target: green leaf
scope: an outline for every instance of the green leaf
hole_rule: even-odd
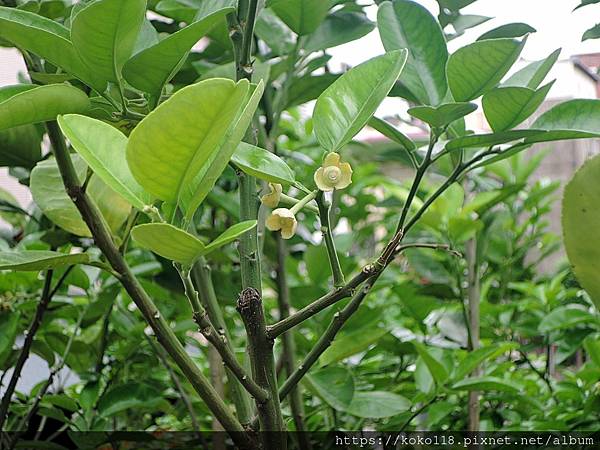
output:
[[[411,405],[410,401],[404,397],[390,392],[377,391],[365,392],[355,391],[351,404],[346,408],[346,412],[355,416],[365,418],[382,418],[394,416],[400,414],[409,410]]]
[[[332,5],[330,0],[272,0],[266,3],[282,20],[289,28],[299,35],[306,35],[310,34],[316,30],[326,17],[329,10]]]
[[[543,334],[560,329],[572,328],[579,324],[598,322],[595,316],[582,308],[570,306],[561,306],[553,310],[540,321],[538,328],[539,332]],[[592,244],[589,238],[587,240],[588,245]]]
[[[293,171],[283,160],[273,153],[259,147],[247,143],[241,142],[232,157],[231,161],[246,173],[257,178],[274,183],[289,185],[295,183],[295,176]]]
[[[451,389],[457,390],[476,391],[496,391],[516,393],[520,392],[522,390],[522,386],[509,380],[504,380],[496,377],[488,376],[482,376],[480,377],[467,378],[452,385]]]
[[[438,386],[442,386],[448,378],[449,374],[445,366],[437,359],[430,353],[426,346],[413,340],[413,344],[418,353],[427,367],[432,376],[438,385]]]
[[[320,358],[320,364],[324,366],[340,361],[348,357],[364,351],[388,333],[388,329],[371,324],[367,326],[362,326],[352,331],[346,333],[336,338],[328,349],[324,352]]]
[[[206,247],[203,253],[205,255],[229,243],[234,241],[247,232],[255,228],[257,224],[257,220],[249,220],[234,225],[229,228],[208,245]]]
[[[5,360],[9,357],[17,335],[20,316],[19,312],[5,311],[0,314],[0,364],[4,365]],[[0,253],[0,259],[2,254]]]
[[[448,103],[437,107],[425,106],[419,106],[408,109],[408,113],[414,117],[428,124],[434,128],[441,128],[471,113],[477,109],[477,105],[473,103]]]
[[[131,234],[133,240],[141,246],[167,259],[178,262],[187,266],[191,266],[204,252],[206,247],[199,239],[185,231],[165,223],[151,223],[136,226],[132,229]]]
[[[327,403],[336,410],[345,411],[350,405],[354,395],[354,379],[351,372],[347,369],[343,367],[327,367],[312,372],[306,375],[305,381],[313,391]]]
[[[32,124],[16,127],[0,131],[0,166],[16,167],[15,166],[31,169],[42,158],[41,151],[42,133]]]
[[[51,269],[58,267],[79,264],[84,264],[89,262],[89,255],[85,253],[73,254],[66,254],[53,251],[31,250],[16,250],[14,251],[0,252],[0,270],[29,271],[39,271]]]
[[[332,84],[341,76],[337,74],[321,74],[323,75],[305,76],[298,79],[294,79],[291,83],[288,91],[286,108],[290,108],[294,106],[300,105],[316,99]]]
[[[64,84],[56,84],[29,88],[0,102],[0,130],[27,124],[32,124],[56,119],[58,114],[79,113],[86,112],[90,107],[90,103],[86,94],[77,88]],[[3,98],[2,92],[5,88],[1,88],[0,94]]]
[[[55,159],[39,162],[31,173],[30,187],[33,199],[44,214],[50,220],[63,229],[79,236],[92,237],[90,232],[72,201],[66,193]],[[88,184],[86,191],[95,202],[99,208],[110,229],[115,232],[119,229],[126,219],[131,209],[130,204],[105,184],[94,174]],[[77,155],[73,155],[72,158],[81,184],[85,181],[87,170],[87,164]]]
[[[149,409],[155,407],[163,401],[163,397],[157,389],[148,385],[135,382],[121,384],[111,389],[105,394],[102,397],[98,403],[98,413],[103,417],[108,417],[124,411],[131,410]]]
[[[532,127],[546,130],[550,130],[546,134],[526,139],[526,143],[531,143],[572,139],[579,139],[600,137],[600,100],[590,99],[577,99],[564,102],[559,104],[543,114],[533,123]]]
[[[503,77],[510,69],[519,56],[526,41],[524,38],[521,42],[511,39],[493,39],[495,40],[478,41],[457,50],[449,59],[447,69],[449,86],[455,100],[460,102],[469,101],[477,98],[497,85]]]
[[[600,339],[598,336],[590,335],[585,338],[584,343],[584,348],[589,358],[600,368]]]
[[[582,37],[582,41],[591,40],[600,38],[600,24],[596,24],[596,25],[592,27],[585,31]]]
[[[536,137],[541,134],[545,134],[545,130],[535,129],[528,130],[513,130],[487,134],[474,135],[470,135],[451,140],[446,145],[446,150],[453,150],[472,147],[486,147],[511,142],[532,136]]]
[[[481,35],[477,40],[478,41],[493,39],[506,38],[518,38],[530,33],[534,33],[538,30],[525,23],[509,23],[495,28]]]
[[[160,94],[163,87],[177,72],[185,60],[189,52],[196,43],[219,23],[223,21],[224,16],[232,11],[232,8],[223,8],[212,13],[161,40],[156,44],[134,55],[125,65],[123,69],[123,74],[126,80],[134,87],[148,93],[157,98]]]
[[[398,78],[404,66],[407,56],[407,50],[400,50],[387,53],[383,55],[372,59],[351,69],[324,91],[317,101],[313,117],[314,121],[314,130],[319,142],[324,149],[331,152],[337,151],[346,144],[364,127],[375,112],[380,103],[384,100]]]
[[[255,26],[255,32],[256,36],[266,43],[274,55],[287,55],[292,49],[295,43],[295,38],[293,33],[273,11],[269,9],[262,9],[257,19]]]
[[[368,125],[373,128],[386,137],[396,143],[404,147],[407,151],[411,151],[416,150],[417,146],[412,140],[398,129],[388,122],[374,116],[369,119]]]
[[[105,81],[90,71],[84,64],[70,41],[70,31],[65,27],[54,21],[30,12],[0,6],[0,37],[12,43],[19,48],[29,51],[72,74],[99,92],[104,92],[106,85]]]
[[[520,87],[526,87],[532,89],[536,89],[544,80],[556,62],[561,52],[561,49],[557,49],[545,59],[531,63],[511,76],[504,82],[502,84],[503,87],[515,86]]]
[[[483,96],[482,103],[486,118],[492,129],[497,132],[508,130],[514,128],[523,122],[533,114],[539,107],[545,99],[554,82],[551,82],[536,91],[523,87],[502,87],[491,90]]]
[[[304,48],[308,53],[320,51],[336,47],[358,39],[368,34],[375,28],[375,24],[368,19],[365,14],[361,13],[344,11],[342,10],[329,15],[316,31],[312,33],[305,43]]]
[[[226,79],[209,79],[180,90],[141,121],[131,134],[127,149],[127,159],[133,175],[146,191],[164,201],[182,208],[187,220],[191,218],[227,165],[250,123],[263,91],[262,82],[255,88],[245,80],[236,83]]]
[[[120,83],[122,78],[121,71],[125,63],[131,55],[137,40],[146,12],[146,0],[98,0],[89,4],[76,14],[71,27],[71,40],[82,60],[94,73],[106,80],[115,83]]]
[[[582,7],[592,4],[600,3],[600,0],[582,0],[581,3],[573,10],[576,10]]]
[[[600,308],[600,235],[595,230],[600,229],[600,208],[598,208],[598,200],[600,196],[600,157],[596,156],[585,163],[576,173],[565,189],[562,204],[562,225],[564,242],[567,254],[576,276],[583,288],[587,291],[597,308]]]
[[[132,205],[142,211],[144,206],[152,203],[152,199],[135,180],[128,166],[126,158],[127,137],[114,127],[98,120],[79,115],[66,115],[58,118],[59,126],[74,148],[91,168],[97,176]]]
[[[378,14],[378,28],[384,48],[388,51],[406,48],[409,52],[406,66],[401,77],[401,81],[423,104],[432,105],[439,105],[444,100],[448,87],[446,75],[446,65],[448,58],[448,53],[444,36],[439,24],[426,8],[413,1],[405,0],[384,1],[379,7]]]
[[[480,366],[483,362],[497,357],[508,351],[509,351],[518,347],[518,345],[514,343],[503,343],[501,344],[494,344],[469,352],[468,354],[459,364],[453,375],[453,379],[457,380],[461,380],[470,374],[476,367]]]

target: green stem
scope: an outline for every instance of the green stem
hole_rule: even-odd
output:
[[[219,334],[223,335],[230,350],[235,354],[229,330],[226,324],[216,296],[211,275],[211,269],[205,259],[201,258],[194,266],[191,273],[194,283],[198,290],[201,302],[207,312],[210,321],[217,330]],[[229,368],[226,367],[226,372],[231,390],[231,396],[236,408],[237,415],[242,424],[249,424],[253,416],[252,403],[247,391],[244,388]]]
[[[317,191],[312,191],[304,197],[297,202],[290,210],[293,214],[297,213],[305,206],[310,202],[315,199],[317,195]]]
[[[281,195],[280,193],[280,202],[281,204],[293,207],[293,206],[297,205],[300,200],[282,193]],[[312,203],[308,203],[303,207],[310,211],[317,213],[319,212],[318,208]]]
[[[260,293],[262,292],[261,276],[260,257],[258,250],[258,233],[256,227],[241,236],[239,245],[240,261],[242,280],[242,285],[243,289],[251,287],[255,289]],[[257,220],[258,214],[258,198],[255,178],[238,170],[238,175],[240,195],[240,221]]]
[[[175,362],[214,415],[230,433],[235,443],[243,448],[253,448],[254,443],[242,426],[213,388],[210,383],[187,353],[168,323],[162,316],[160,312],[134,275],[116,246],[98,208],[82,189],[80,184],[68,150],[57,123],[53,121],[47,123],[48,133],[54,154],[68,195],[72,199],[91,232],[98,246],[107,259],[111,266],[119,275],[119,280],[136,305],[166,351]]]
[[[195,288],[192,281],[189,270],[185,270],[177,268],[185,288],[185,293],[191,304],[193,311],[194,320],[197,324],[201,333],[216,349],[223,360],[224,364],[228,367],[238,380],[255,399],[259,403],[263,403],[267,401],[269,394],[252,380],[238,361],[230,346],[224,333],[219,333],[213,326],[206,311],[200,301],[198,293]]]
[[[345,280],[343,272],[341,268],[333,237],[333,232],[330,223],[330,214],[331,208],[324,198],[324,192],[320,191],[316,198],[319,211],[319,215],[321,223],[321,231],[326,247],[331,268],[333,277],[333,282],[335,287],[341,287],[345,284]]]

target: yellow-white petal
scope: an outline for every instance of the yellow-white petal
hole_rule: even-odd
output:
[[[332,166],[336,166],[339,164],[340,160],[340,156],[339,154],[335,152],[330,152],[325,158],[323,163],[323,167]]]
[[[322,167],[315,172],[314,177],[315,184],[317,185],[318,189],[322,191],[327,192],[333,191],[333,186],[330,185],[324,174],[324,168]]]
[[[341,163],[339,167],[340,167],[341,171],[341,175],[335,187],[337,189],[343,189],[347,187],[352,183],[352,179],[351,179],[353,171],[349,163]]]

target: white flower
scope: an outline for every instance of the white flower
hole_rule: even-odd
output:
[[[262,196],[261,199],[262,204],[268,207],[273,208],[277,207],[280,201],[282,192],[282,185],[275,183],[269,183],[269,187],[270,191],[269,193]]]
[[[294,214],[290,209],[284,208],[276,208],[266,220],[266,227],[272,231],[281,231],[281,236],[285,239],[289,239],[294,236],[297,228],[297,221]]]
[[[322,191],[332,191],[335,189],[343,189],[347,187],[351,184],[352,169],[349,163],[341,162],[340,155],[334,152],[327,154],[322,165],[314,174],[314,180],[318,188]]]

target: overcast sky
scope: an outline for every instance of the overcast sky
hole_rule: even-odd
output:
[[[493,19],[468,32],[463,36],[450,44],[451,51],[464,44],[472,41],[485,31],[510,22],[526,22],[538,31],[531,35],[521,56],[528,60],[542,59],[559,47],[563,48],[562,58],[567,58],[574,54],[583,53],[600,52],[600,40],[581,42],[582,33],[600,21],[600,4],[588,6],[572,12],[580,2],[579,0],[479,0],[462,10],[466,14],[474,14],[493,17]],[[340,47],[335,52],[335,63],[345,63],[354,65],[372,57],[375,52],[384,53],[377,31],[374,32],[360,40]],[[439,13],[436,0],[416,0],[435,14]],[[368,12],[371,19],[376,20],[377,7],[373,6]]]

